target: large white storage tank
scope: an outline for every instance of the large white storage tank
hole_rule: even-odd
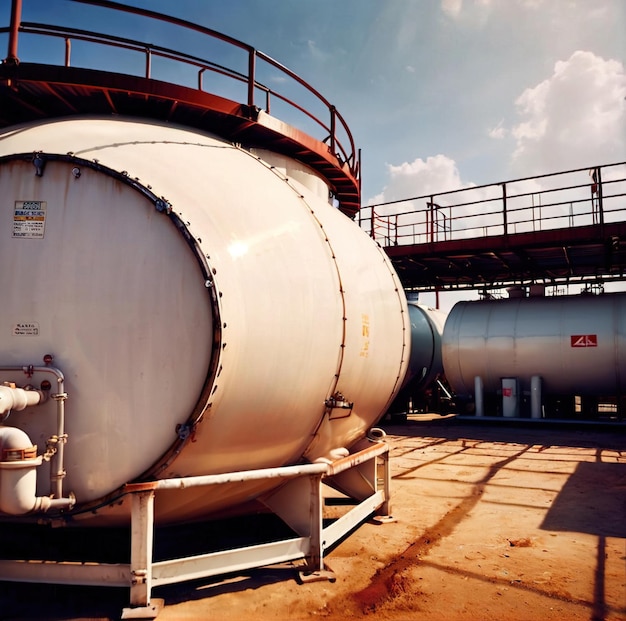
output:
[[[442,355],[445,375],[455,392],[462,397],[472,396],[476,377],[481,378],[485,392],[495,393],[502,387],[502,378],[517,378],[521,384],[520,389],[530,389],[533,376],[541,379],[543,393],[558,395],[623,395],[626,366],[626,294],[616,294],[515,298],[502,300],[459,302],[452,309],[445,324]]]
[[[127,517],[129,504],[119,491],[127,481],[238,471],[326,459],[351,447],[379,419],[403,382],[409,358],[409,321],[404,293],[387,256],[356,224],[327,202],[327,185],[315,173],[285,157],[249,151],[207,133],[157,122],[127,118],[71,118],[12,127],[0,134],[1,231],[0,379],[19,388],[62,379],[45,371],[47,364],[63,373],[65,389],[63,491],[74,495],[76,504],[63,510],[84,525],[116,522]],[[211,515],[249,500],[277,483],[264,481],[206,491],[198,488],[157,496],[156,520],[163,523]],[[57,404],[49,402],[24,409],[4,408],[2,428],[20,429],[42,454],[57,430]],[[56,476],[45,461],[36,468],[36,497],[48,497]],[[17,440],[6,437],[4,447],[10,449]],[[12,495],[6,477],[2,494]]]

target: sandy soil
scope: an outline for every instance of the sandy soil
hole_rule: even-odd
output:
[[[516,427],[463,421],[452,418],[429,420],[411,416],[406,425],[386,425],[392,465],[392,523],[366,522],[327,555],[326,566],[334,572],[335,580],[299,584],[294,567],[264,568],[234,576],[155,589],[153,595],[166,600],[158,621],[210,619],[214,621],[326,620],[363,619],[387,620],[542,621],[617,621],[626,619],[626,433],[623,427],[605,431],[587,428]],[[127,601],[127,591],[42,585],[14,585],[0,584],[0,619],[115,619]]]

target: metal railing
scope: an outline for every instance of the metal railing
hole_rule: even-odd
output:
[[[420,244],[551,230],[626,221],[626,162],[618,163],[518,179],[501,183],[477,186],[371,205],[362,207],[359,217],[360,225],[383,246]]]
[[[245,86],[247,93],[245,104],[251,108],[261,108],[269,115],[272,102],[278,100],[310,122],[323,137],[318,139],[328,145],[329,153],[337,157],[341,164],[346,163],[353,178],[358,179],[360,174],[358,153],[350,130],[342,115],[324,96],[292,71],[262,52],[227,35],[191,22],[145,9],[128,6],[108,0],[68,0],[75,3],[99,7],[119,12],[116,23],[121,23],[126,13],[158,22],[170,24],[184,29],[181,39],[185,41],[185,31],[193,31],[242,51],[247,55],[247,66],[245,72],[210,60],[170,48],[108,34],[54,25],[21,21],[23,0],[12,0],[11,22],[9,27],[0,28],[0,33],[8,34],[8,52],[4,63],[19,64],[19,37],[21,33],[63,39],[65,47],[64,66],[69,67],[72,59],[72,42],[78,41],[135,52],[144,56],[145,70],[142,77],[149,79],[154,78],[153,58],[161,58],[194,68],[197,72],[197,89],[204,92],[204,77],[207,72],[223,77]],[[327,116],[324,120],[302,104],[284,94],[289,85],[301,87],[317,106],[321,104]],[[281,92],[261,83],[257,78],[259,60],[278,73]],[[119,72],[119,66],[109,69],[114,72]],[[259,100],[263,99],[262,106],[257,106]]]

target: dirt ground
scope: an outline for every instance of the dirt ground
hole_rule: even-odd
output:
[[[166,600],[157,621],[209,620],[214,621],[295,621],[356,619],[441,621],[553,621],[624,621],[626,617],[626,430],[623,426],[601,431],[594,427],[514,426],[447,418],[411,416],[405,425],[384,425],[391,448],[393,522],[382,524],[372,520],[361,525],[326,556],[326,566],[334,572],[335,580],[299,584],[294,567],[262,568],[218,580],[211,579],[155,589],[152,596]],[[14,585],[0,584],[0,619],[115,619],[127,601],[128,591],[43,585]]]

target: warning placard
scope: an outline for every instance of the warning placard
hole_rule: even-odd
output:
[[[13,226],[13,238],[27,238],[31,239],[44,237],[45,224],[46,218],[46,201],[16,201],[15,204]]]
[[[585,335],[571,335],[571,347],[575,348],[594,347],[598,347],[598,340],[596,334],[589,334]]]

